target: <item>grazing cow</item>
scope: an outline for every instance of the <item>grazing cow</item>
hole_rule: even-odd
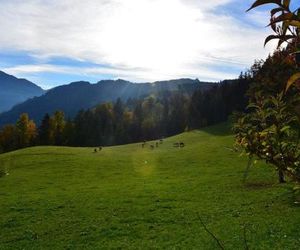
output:
[[[95,153],[97,153],[97,149],[95,147],[94,152]]]
[[[100,152],[102,150],[102,146],[100,146],[99,149]]]
[[[182,142],[180,142],[180,147],[184,147],[186,145]]]
[[[157,143],[156,141],[156,147],[160,146],[159,145],[158,141]]]
[[[159,141],[161,145],[163,143],[163,139],[161,139]]]

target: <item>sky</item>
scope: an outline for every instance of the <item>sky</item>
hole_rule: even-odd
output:
[[[203,81],[216,81],[235,78],[243,71],[247,70],[256,59],[264,59],[274,48],[274,43],[264,47],[264,39],[272,31],[265,27],[269,19],[268,8],[260,8],[246,13],[245,10],[251,6],[253,0],[95,0],[0,0],[0,70],[18,77],[27,79],[46,89],[76,81],[83,80],[93,82],[105,79],[123,79],[135,82],[148,82],[180,78],[197,78]]]

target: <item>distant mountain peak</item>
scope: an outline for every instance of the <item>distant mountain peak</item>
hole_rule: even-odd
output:
[[[71,84],[65,85],[63,86],[74,85],[72,86],[79,85],[91,85],[91,83],[87,81],[77,81],[73,82],[69,83]]]
[[[56,87],[48,91],[42,96],[34,98],[16,106],[11,110],[0,115],[0,126],[9,123],[14,123],[18,118],[20,114],[25,112],[38,123],[46,113],[52,114],[55,110],[61,110],[65,112],[67,118],[73,118],[79,110],[92,108],[101,103],[108,102],[114,102],[119,98],[126,102],[129,99],[137,99],[152,95],[158,96],[161,94],[168,92],[179,91],[187,93],[191,93],[197,89],[203,89],[203,90],[211,88],[213,84],[186,78],[178,79],[166,81],[159,81],[152,83],[133,83],[122,79],[112,80],[102,80],[95,84],[84,81],[73,82],[69,84]]]
[[[25,79],[20,79],[6,73],[2,71],[0,71],[0,113],[4,111],[6,111],[10,109],[15,105],[23,102],[32,97],[42,95],[45,91],[41,88],[35,84]]]

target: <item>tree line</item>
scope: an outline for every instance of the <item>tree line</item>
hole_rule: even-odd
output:
[[[241,76],[238,80],[225,81],[215,86],[209,90],[198,90],[191,94],[178,91],[166,92],[158,96],[150,96],[138,99],[128,99],[125,103],[120,99],[113,103],[103,103],[91,109],[79,111],[73,119],[67,119],[62,111],[56,111],[53,115],[46,114],[38,125],[25,114],[21,114],[16,124],[7,125],[2,128],[0,132],[0,152],[6,152],[26,147],[38,145],[77,146],[102,146],[124,144],[146,140],[152,140],[177,134],[185,131],[210,125],[227,120],[228,116],[234,111],[243,111],[248,100],[245,95],[249,85],[249,79],[246,74]]]

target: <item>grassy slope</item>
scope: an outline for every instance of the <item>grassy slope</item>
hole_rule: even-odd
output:
[[[250,249],[297,249],[300,244],[300,208],[293,205],[291,185],[278,185],[276,176],[268,166],[258,165],[252,170],[246,185],[241,182],[244,169],[247,161],[225,147],[231,147],[233,140],[231,136],[221,132],[227,129],[222,125],[205,130],[186,133],[167,139],[159,148],[152,151],[147,147],[143,149],[137,144],[107,148],[98,153],[94,153],[92,148],[36,147],[0,155],[0,164],[9,169],[9,175],[0,179],[0,249],[77,249],[120,248],[143,249],[147,248],[204,249],[216,249],[217,245],[202,227],[199,218],[200,215],[207,227],[221,239],[227,249],[243,249],[243,225],[246,224],[246,234]],[[173,148],[172,143],[179,140],[184,141],[187,145],[184,149]]]

